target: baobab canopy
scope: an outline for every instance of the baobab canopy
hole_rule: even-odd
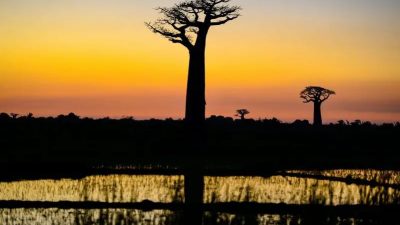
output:
[[[160,34],[169,40],[174,43],[179,43],[190,49],[201,43],[201,40],[197,38],[201,32],[208,31],[208,27],[224,24],[239,17],[240,7],[227,5],[231,0],[195,0],[191,1],[186,1],[176,4],[172,7],[169,8],[165,7],[160,7],[156,9],[164,16],[152,23],[145,23],[153,32]]]
[[[325,101],[332,95],[336,94],[334,91],[320,87],[316,86],[308,86],[300,93],[300,97],[304,99],[304,103],[314,102],[321,103]]]
[[[321,106],[323,102],[327,100],[330,96],[336,94],[334,91],[320,87],[316,86],[308,86],[300,93],[300,97],[305,100],[302,102],[306,103],[313,102],[314,104],[314,125],[317,126],[321,126],[322,124],[322,119]]]

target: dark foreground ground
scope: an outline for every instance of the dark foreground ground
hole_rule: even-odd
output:
[[[21,172],[35,174],[59,174],[67,173],[71,175],[96,168],[105,171],[109,168],[121,167],[142,170],[151,169],[165,174],[187,169],[200,169],[210,173],[243,173],[254,174],[286,169],[363,168],[392,169],[400,169],[399,145],[400,131],[400,124],[375,125],[358,121],[351,123],[341,122],[317,128],[309,125],[307,121],[297,121],[291,124],[283,123],[275,119],[267,120],[250,120],[242,121],[221,117],[212,117],[207,120],[204,129],[193,132],[183,121],[169,120],[156,120],[138,121],[130,118],[117,120],[80,118],[72,114],[53,118],[42,118],[26,117],[12,118],[2,113],[0,119],[0,177],[5,178],[20,174]]]

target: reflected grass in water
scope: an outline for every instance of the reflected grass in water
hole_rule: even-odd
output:
[[[57,209],[53,208],[47,209],[24,209],[0,209],[0,224],[5,225],[14,225],[18,224],[31,225],[118,225],[122,224],[165,225],[188,225],[183,223],[183,216],[182,212],[176,212],[165,210],[160,210],[146,211],[131,209]],[[398,225],[397,221],[392,218],[392,222],[389,218],[348,218],[331,216],[327,217],[315,215],[290,215],[268,214],[239,214],[219,213],[205,212],[203,216],[203,224],[208,225],[301,225]]]
[[[98,225],[135,224],[158,225],[171,225],[180,223],[181,214],[165,210],[144,211],[132,209],[57,209],[0,209],[0,224],[5,225],[15,225],[17,224],[32,225]]]
[[[204,225],[272,225],[383,225],[381,224],[390,225],[397,225],[398,223],[389,219],[375,218],[376,219],[366,218],[353,218],[337,217],[335,216],[331,217],[327,217],[315,215],[290,215],[268,214],[248,214],[243,215],[223,213],[216,213],[206,212],[204,218]]]
[[[329,177],[336,177],[343,178],[358,179],[380,183],[387,184],[400,184],[400,172],[391,170],[367,170],[363,169],[363,170],[359,169],[359,170],[354,169],[350,170],[345,170],[325,170],[303,171],[299,170],[289,171],[286,173],[296,173],[308,175],[319,175]]]
[[[400,204],[400,190],[392,187],[372,186],[361,184],[348,184],[344,182],[313,178],[282,176],[278,175],[270,177],[205,177],[204,203],[229,202],[247,202],[270,203],[303,204],[346,205],[364,204],[365,205]],[[141,202],[145,200],[164,203],[184,201],[184,176],[109,175],[108,175],[106,176],[91,176],[81,179],[74,180],[70,179],[5,182],[0,182],[0,200],[39,201],[74,201],[121,202]],[[334,170],[330,171],[296,171],[296,173],[319,173],[325,176],[346,177],[351,176],[358,179],[378,180],[382,182],[389,182],[394,183],[398,182],[399,172],[393,171],[365,170]]]
[[[183,176],[144,176],[122,175],[109,175],[107,176],[91,176],[77,180],[66,179],[54,180],[21,181],[15,182],[0,182],[0,200],[42,201],[88,201],[111,202],[140,202],[146,200],[157,202],[183,202],[184,197],[183,184]]]
[[[351,205],[362,204],[367,205],[396,204],[400,204],[400,190],[386,187],[371,187],[367,185],[363,185],[347,184],[343,182],[313,179],[309,178],[283,177],[281,176],[273,176],[268,178],[258,177],[205,177],[205,191],[204,202],[208,203],[223,202],[247,202],[270,203],[303,204],[343,205]]]

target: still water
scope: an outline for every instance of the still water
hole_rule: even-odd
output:
[[[141,225],[188,225],[183,223],[182,213],[163,210],[144,211],[131,209],[59,209],[51,208],[49,209],[0,209],[0,224],[7,225],[18,225],[22,224],[37,225],[115,225],[119,224],[124,225],[130,224]],[[203,218],[203,225],[299,225],[367,225],[398,225],[397,221],[390,220],[353,218],[333,217],[319,218],[307,216],[297,215],[259,214],[245,215],[205,212]]]
[[[400,189],[395,185],[400,185],[400,172],[396,171],[364,170],[328,170],[324,171],[288,171],[284,174],[267,177],[204,177],[205,184],[204,203],[239,202],[339,205],[367,205],[400,204]],[[0,201],[8,200],[29,201],[48,201],[52,202],[63,201],[83,202],[88,201],[116,203],[142,202],[146,200],[165,203],[178,202],[184,202],[184,176],[179,176],[98,175],[77,179],[43,180],[0,182]],[[0,209],[0,224],[53,224],[132,224],[165,225],[180,224],[182,213],[165,210],[159,210],[147,211],[131,209],[60,209],[54,208],[42,209],[38,208],[28,209],[21,208],[9,209]],[[246,215],[204,212],[203,218],[204,224],[312,224],[307,222],[311,218],[304,215],[281,215],[259,214]],[[320,218],[319,224],[380,224],[365,219],[332,217],[333,218]]]
[[[101,224],[105,225],[124,224],[135,224],[158,225],[171,225],[179,222],[179,213],[175,213],[170,211],[161,210],[145,211],[130,209],[61,209],[52,208],[48,209],[0,209],[0,224],[9,224],[15,225],[19,224],[40,225],[74,225]]]

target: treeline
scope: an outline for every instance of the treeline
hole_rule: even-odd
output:
[[[192,133],[182,120],[165,119],[136,120],[130,117],[120,119],[100,118],[102,119],[82,118],[72,113],[55,117],[35,117],[31,114],[23,116],[0,113],[0,165],[23,165],[39,163],[66,164],[75,164],[92,166],[105,165],[130,165],[143,164],[177,166],[182,166],[195,164],[210,168],[231,169],[246,169],[261,170],[267,168],[304,168],[327,167],[337,168],[352,167],[400,168],[400,162],[398,146],[398,137],[400,137],[400,123],[376,124],[358,121],[349,122],[343,121],[314,128],[307,120],[297,120],[291,123],[285,123],[275,119],[245,120],[219,116],[212,116],[206,120],[203,133]]]
[[[137,120],[133,116],[128,116],[116,119],[107,117],[101,118],[97,118],[81,117],[73,113],[65,115],[62,114],[55,117],[50,116],[48,117],[35,117],[31,112],[26,115],[21,115],[14,113],[7,114],[3,112],[4,113],[0,113],[0,122],[2,123],[14,121],[37,121],[45,122],[43,121],[69,122],[73,123],[93,121],[102,122],[108,121],[126,123],[150,123],[148,124],[163,123],[167,124],[174,123],[183,123],[183,119],[175,119],[171,118],[161,119]],[[254,124],[252,125],[260,124],[274,126],[280,126],[307,127],[313,125],[307,120],[302,120],[298,119],[292,122],[284,122],[276,118],[266,119],[268,118],[260,119],[237,119],[236,118],[213,115],[206,119],[206,123],[210,124],[229,125],[227,124],[249,125]],[[389,128],[400,127],[400,122],[386,123],[377,124],[369,121],[356,120],[352,121],[344,120],[340,120],[335,123],[324,124],[326,127],[333,126],[373,127],[382,127]]]

